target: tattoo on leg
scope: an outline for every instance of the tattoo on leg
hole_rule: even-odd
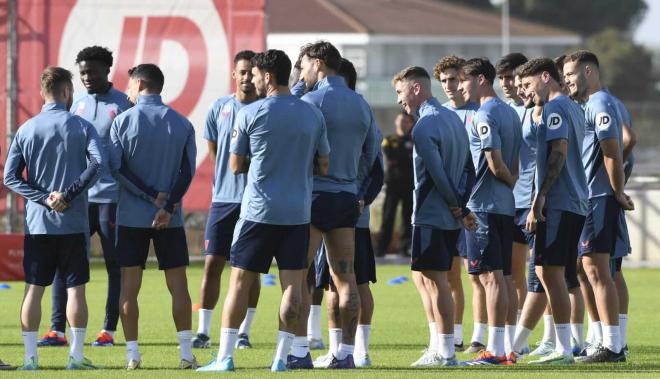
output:
[[[339,267],[338,274],[349,274],[353,273],[354,268],[352,262],[343,260],[341,260],[337,262]]]

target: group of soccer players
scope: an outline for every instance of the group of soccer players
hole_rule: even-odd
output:
[[[626,108],[600,84],[598,58],[589,51],[577,51],[564,57],[528,59],[520,53],[509,54],[493,65],[485,58],[464,59],[454,56],[441,58],[433,71],[450,101],[441,106],[431,93],[431,78],[424,68],[414,66],[404,69],[392,79],[399,101],[407,113],[419,116],[413,131],[416,187],[414,201],[412,271],[429,323],[430,338],[428,347],[413,367],[456,366],[455,350],[464,350],[462,331],[463,297],[459,274],[462,256],[472,282],[474,327],[469,351],[479,355],[461,365],[512,365],[528,354],[527,363],[545,365],[616,362],[625,362],[628,296],[621,270],[622,257],[631,252],[624,212],[635,207],[623,189],[632,169],[635,138]],[[544,314],[544,338],[531,353],[526,339]],[[589,338],[585,341],[583,324],[585,303],[589,314]],[[493,88],[496,77],[508,102],[499,99]],[[528,281],[525,286],[525,267],[529,261]]]
[[[20,316],[26,355],[21,370],[39,369],[37,346],[71,344],[66,369],[94,369],[94,365],[82,355],[88,317],[84,288],[89,279],[89,236],[99,233],[109,278],[105,325],[92,346],[112,346],[119,316],[125,334],[128,370],[140,369],[142,361],[138,345],[138,294],[151,241],[172,298],[172,313],[179,343],[180,368],[204,371],[234,371],[234,349],[251,348],[249,337],[260,293],[260,273],[267,273],[274,258],[277,263],[282,292],[277,339],[270,370],[370,367],[369,340],[374,306],[369,284],[377,279],[369,228],[369,206],[383,186],[382,138],[369,105],[355,90],[356,70],[328,41],[303,45],[295,65],[283,51],[238,52],[231,72],[237,90],[210,105],[203,134],[216,169],[205,235],[205,264],[201,286],[198,331],[193,338],[191,304],[186,274],[188,256],[181,201],[194,176],[196,151],[193,127],[187,119],[161,101],[164,75],[155,64],[140,64],[130,70],[127,96],[113,88],[108,78],[113,61],[111,52],[97,45],[83,49],[75,60],[87,92],[73,100],[72,73],[59,67],[48,67],[41,75],[42,112],[21,126],[10,148],[4,174],[5,185],[26,199],[25,259],[26,289]],[[634,207],[622,189],[631,170],[634,139],[625,107],[600,86],[598,60],[592,53],[580,51],[554,61],[543,57],[529,61],[519,53],[503,57],[495,67],[486,59],[441,58],[433,71],[450,101],[441,105],[431,92],[431,77],[424,68],[411,65],[392,79],[399,105],[418,120],[413,129],[415,183],[411,269],[429,324],[430,344],[414,367],[457,366],[455,351],[464,351],[462,331],[464,300],[460,272],[464,259],[473,290],[474,331],[468,350],[479,355],[465,364],[513,364],[527,353],[539,364],[570,364],[580,355],[583,362],[624,362],[627,297],[619,259],[630,252],[623,211]],[[210,347],[212,315],[220,294],[220,277],[228,259],[231,266],[229,284],[223,306],[218,356],[201,368],[191,350]],[[54,283],[51,331],[37,341],[44,289]],[[325,291],[330,340],[328,352],[313,361],[309,349],[324,348],[320,331],[320,304]],[[545,336],[539,347],[530,353],[526,340],[544,312]],[[590,317],[590,344],[585,344],[582,322],[585,303]],[[498,98],[493,85],[497,76],[509,103]],[[70,326],[70,344],[64,334],[66,320]],[[529,281],[525,286],[525,267],[529,264]]]

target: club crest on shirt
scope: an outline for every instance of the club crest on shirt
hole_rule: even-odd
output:
[[[482,122],[477,125],[477,131],[481,140],[483,140],[489,137],[491,133],[491,129],[489,125],[484,122]]]
[[[225,104],[222,109],[221,112],[222,117],[226,118],[230,116],[232,109],[232,108],[230,104]]]
[[[111,108],[108,113],[108,115],[110,120],[114,120],[118,113],[118,109],[116,108]]]
[[[85,103],[83,102],[79,102],[75,112],[76,113],[74,114],[79,116],[83,114],[85,107]]]

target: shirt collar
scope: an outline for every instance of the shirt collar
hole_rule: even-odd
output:
[[[65,111],[66,111],[66,107],[65,106],[63,103],[47,103],[42,106],[42,111],[62,110]]]
[[[163,104],[161,96],[156,94],[151,94],[149,95],[139,95],[137,100],[137,104],[145,104],[156,105]]]
[[[341,86],[346,87],[346,84],[342,76],[337,75],[333,75],[331,76],[327,76],[323,79],[319,81],[315,84],[314,89],[320,89],[331,85],[334,86]]]
[[[418,111],[418,113],[420,117],[430,113],[436,108],[440,106],[441,106],[438,101],[435,97],[430,97],[430,98],[423,102],[420,107]]]

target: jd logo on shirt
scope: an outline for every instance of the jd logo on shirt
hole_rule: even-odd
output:
[[[551,130],[555,130],[559,128],[560,127],[562,123],[562,119],[560,115],[556,113],[553,113],[549,115],[548,120],[548,129]]]
[[[598,130],[604,130],[608,129],[610,125],[612,120],[611,116],[608,113],[602,112],[596,115],[596,125]]]
[[[237,130],[235,127],[232,131],[231,138],[233,139],[237,137]]]
[[[479,135],[480,139],[485,139],[489,137],[490,135],[490,128],[488,124],[484,122],[477,124],[477,128]]]

